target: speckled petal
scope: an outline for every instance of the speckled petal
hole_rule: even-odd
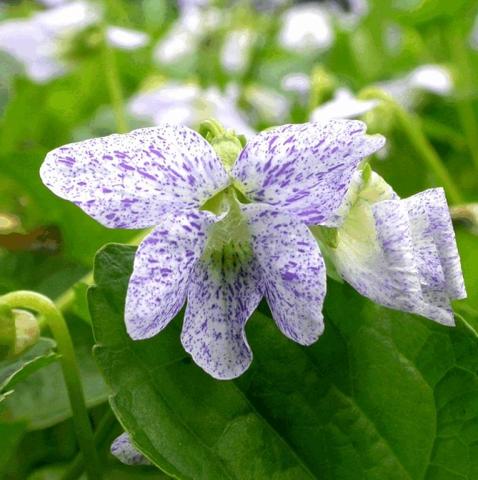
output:
[[[422,266],[421,271],[428,279],[432,286],[443,288],[451,299],[461,299],[466,298],[466,293],[459,255],[454,232],[445,195],[443,188],[436,188],[421,192],[405,200],[412,229],[413,239],[417,252],[417,256]],[[437,276],[436,271],[439,265],[439,270],[443,272],[441,277]]]
[[[316,341],[324,330],[322,308],[326,290],[326,270],[320,250],[313,236],[305,224],[290,214],[259,205],[248,205],[244,210],[248,216],[254,254],[260,266],[265,287],[265,295],[275,321],[282,332],[289,338],[303,345],[308,345]]]
[[[150,461],[139,452],[134,446],[132,442],[128,433],[124,432],[114,440],[111,446],[111,452],[118,460],[124,464],[129,465],[151,465]]]
[[[125,315],[125,322],[128,333],[134,340],[150,338],[160,332],[178,312],[184,304],[190,279],[190,275],[198,259],[201,255],[205,244],[207,227],[214,221],[213,215],[207,212],[195,211],[172,212],[163,218],[160,225],[149,235],[141,243],[135,256],[133,273],[129,282],[126,300]]]
[[[40,170],[41,177],[46,186],[59,196],[75,203],[92,217],[108,227],[121,228],[143,228],[158,224],[164,212],[180,208],[196,208],[228,184],[227,175],[212,148],[201,136],[186,127],[164,125],[157,127],[136,130],[127,134],[109,136],[66,145],[49,152]]]
[[[265,131],[253,138],[246,146],[234,166],[233,175],[243,184],[244,192],[255,201],[283,208],[298,216],[308,225],[322,224],[328,220],[340,206],[348,189],[353,173],[363,158],[379,150],[384,145],[385,139],[379,135],[370,136],[365,134],[366,125],[362,122],[354,120],[330,120],[325,122],[285,125]]]
[[[435,289],[433,285],[427,283],[428,278],[421,275],[418,262],[415,256],[412,233],[406,203],[402,200],[389,200],[375,204],[372,208],[378,240],[383,256],[383,263],[374,265],[378,282],[373,285],[373,296],[367,295],[379,303],[396,309],[418,314],[445,325],[454,325],[454,319],[450,304],[444,292]]]
[[[247,321],[258,305],[263,295],[257,266],[252,258],[247,261],[237,262],[235,268],[224,268],[213,262],[200,261],[196,266],[192,276],[188,296],[188,300],[181,337],[183,346],[197,364],[213,377],[222,380],[230,379],[240,376],[249,366],[252,360],[252,354],[245,336],[244,328]]]

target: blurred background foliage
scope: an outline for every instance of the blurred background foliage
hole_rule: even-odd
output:
[[[276,124],[308,121],[341,92],[351,97],[370,97],[370,87],[383,89],[394,98],[363,112],[345,112],[364,119],[372,132],[382,132],[388,139],[386,150],[371,163],[403,197],[442,183],[442,178],[429,160],[429,154],[438,159],[458,193],[448,197],[453,208],[469,298],[456,307],[478,327],[478,263],[477,254],[478,210],[478,4],[476,0],[351,0],[315,2],[269,1],[215,1],[177,2],[170,0],[107,0],[89,3],[98,16],[81,28],[72,27],[72,11],[62,10],[69,2],[0,1],[0,292],[22,289],[37,290],[55,299],[91,270],[94,252],[107,242],[128,242],[136,232],[107,230],[69,203],[57,198],[43,186],[37,173],[47,151],[65,143],[165,121],[182,122],[196,128],[201,120],[212,116],[245,135]],[[15,396],[0,403],[0,470],[7,479],[54,479],[75,453],[68,403],[57,363],[39,371],[16,386]],[[81,284],[76,287],[79,300],[69,318],[82,369],[88,401],[95,419],[101,417],[108,392],[91,358],[92,337],[84,302],[85,289]],[[27,66],[50,56],[50,37],[55,39],[54,55],[62,62],[62,73],[32,75]],[[7,22],[40,18],[47,34],[29,39],[26,23],[20,23],[8,34],[1,33]],[[148,35],[134,42],[104,40],[112,25]],[[111,460],[110,478],[163,478],[162,474],[146,471],[132,473]],[[46,16],[54,10],[63,18],[50,22]],[[112,425],[111,438],[120,427]]]

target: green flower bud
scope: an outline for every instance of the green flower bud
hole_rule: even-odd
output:
[[[16,331],[14,351],[13,352],[14,356],[19,355],[32,346],[37,342],[40,336],[40,327],[37,318],[31,313],[27,311],[14,309],[13,312],[15,320],[15,327]]]
[[[226,171],[230,171],[232,168],[242,149],[242,145],[239,139],[235,135],[231,133],[225,132],[225,134],[221,136],[212,139],[210,143],[225,167]]]
[[[17,357],[37,342],[40,336],[40,328],[36,317],[31,313],[25,310],[11,309],[5,306],[0,306],[0,360],[8,359]]]
[[[220,123],[213,119],[209,119],[201,123],[199,130],[200,134],[209,142],[222,162],[226,171],[230,171],[243,148],[246,139],[242,136],[238,136],[231,130],[225,130]]]

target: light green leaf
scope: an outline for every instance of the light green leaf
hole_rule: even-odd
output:
[[[120,421],[143,452],[164,471],[181,479],[208,480],[231,479],[410,480],[476,479],[478,475],[478,369],[477,342],[465,327],[447,328],[414,316],[379,308],[361,297],[345,285],[330,283],[326,308],[326,333],[313,347],[302,347],[284,338],[267,315],[257,312],[249,321],[247,335],[254,353],[254,361],[247,373],[235,381],[215,381],[195,365],[181,347],[179,337],[181,319],[177,318],[159,335],[147,341],[132,341],[126,334],[123,322],[123,304],[134,252],[132,247],[109,245],[98,254],[95,267],[96,286],[90,290],[89,301],[97,344],[95,354],[101,370],[114,392],[111,403]]]
[[[0,363],[0,393],[3,394],[10,390],[18,383],[42,368],[52,363],[60,357],[52,350],[56,347],[56,342],[49,338],[40,338],[37,343],[25,352],[19,357],[13,360],[4,361]]]
[[[56,362],[36,372],[15,386],[15,393],[2,402],[3,408],[2,413],[4,417],[25,420],[30,430],[47,428],[71,416],[70,406],[64,382],[60,364]],[[109,392],[99,372],[91,354],[92,344],[91,331],[88,324],[76,318],[69,322],[70,333],[74,339],[75,349],[80,368],[83,387],[88,407],[98,405],[106,400]]]

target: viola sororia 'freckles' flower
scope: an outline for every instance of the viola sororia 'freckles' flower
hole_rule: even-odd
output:
[[[153,337],[167,325],[187,301],[181,338],[184,347],[201,367],[213,376],[222,379],[234,378],[248,368],[253,357],[244,334],[245,324],[263,297],[267,299],[275,321],[283,333],[294,341],[307,345],[315,342],[323,330],[322,305],[326,287],[325,267],[318,245],[307,225],[319,222],[334,224],[354,172],[364,157],[380,149],[384,142],[382,136],[365,136],[365,126],[361,121],[335,121],[281,126],[256,135],[240,153],[239,142],[232,142],[238,155],[234,166],[222,162],[209,143],[187,127],[168,125],[66,145],[49,153],[41,169],[42,180],[54,193],[75,203],[91,216],[107,226],[118,228],[155,227],[138,248],[127,294],[125,313],[126,328],[133,340]]]
[[[446,325],[454,325],[454,320],[450,300],[465,298],[466,294],[455,238],[444,192],[441,188],[427,190],[406,199],[400,199],[378,175],[373,174],[356,196],[345,220],[338,230],[337,246],[326,249],[339,274],[358,291],[374,301],[387,307],[418,314]]]

